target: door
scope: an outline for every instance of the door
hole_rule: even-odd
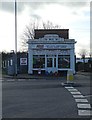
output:
[[[46,64],[47,70],[50,74],[51,71],[53,73],[57,71],[57,69],[56,65],[57,67],[56,62],[56,57],[54,56],[50,57],[47,57],[47,63]]]

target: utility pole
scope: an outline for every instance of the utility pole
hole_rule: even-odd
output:
[[[15,75],[17,75],[17,4],[16,0],[15,1]]]
[[[85,55],[82,55],[83,63],[83,71],[85,71]]]

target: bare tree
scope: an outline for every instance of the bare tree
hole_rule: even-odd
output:
[[[31,23],[30,24],[25,26],[25,29],[21,37],[21,41],[22,39],[21,43],[22,45],[21,46],[23,51],[26,51],[28,46],[27,42],[29,38],[30,39],[34,39],[34,29],[38,29],[39,27],[37,26],[39,25],[34,22],[33,22]]]
[[[88,53],[86,49],[81,49],[79,54],[83,60],[83,69],[85,72],[85,58]]]
[[[46,22],[48,23],[44,22],[42,23],[43,27],[43,29],[58,29],[62,27],[60,25],[56,25],[49,21]]]
[[[92,51],[90,51],[89,53],[90,59],[92,56]]]
[[[79,55],[80,55],[82,59],[86,57],[87,53],[88,54],[86,49],[81,49]]]
[[[42,22],[42,26],[41,24],[40,26],[38,22],[33,22],[28,25],[26,25],[25,29],[21,37],[22,42],[21,40],[21,42],[22,46],[21,44],[22,51],[26,51],[28,47],[27,41],[29,40],[27,39],[34,39],[34,30],[37,29],[41,29],[39,28],[44,29],[57,29],[61,28],[61,26],[53,24],[52,22],[48,21],[46,22]]]

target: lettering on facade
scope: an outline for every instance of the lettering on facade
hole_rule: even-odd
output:
[[[62,55],[70,55],[70,50],[33,50],[33,54],[37,55],[44,54],[44,53],[48,55],[48,54],[53,55],[57,55],[55,54]]]
[[[44,45],[37,45],[36,48],[42,49],[43,47],[44,49]]]
[[[71,46],[65,45],[53,45],[55,44],[49,45],[43,45],[39,44],[35,46],[33,46],[33,48],[44,49],[60,49],[71,48]]]
[[[51,49],[55,48],[56,49],[63,48],[67,48],[69,46],[65,45],[45,45],[46,48],[51,48]]]

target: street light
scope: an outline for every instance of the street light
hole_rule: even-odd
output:
[[[16,0],[15,1],[15,75],[17,75],[17,4]]]

